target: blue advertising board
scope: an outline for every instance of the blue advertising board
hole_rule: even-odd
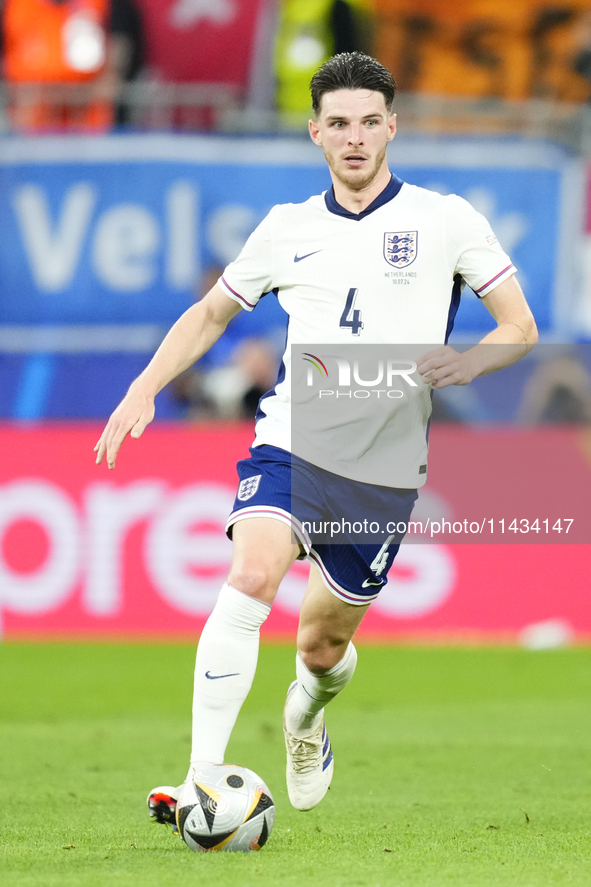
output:
[[[0,325],[170,324],[193,300],[202,274],[213,267],[221,268],[236,255],[247,236],[274,203],[298,202],[329,187],[330,181],[322,152],[306,140],[159,135],[23,139],[7,136],[0,144]],[[573,265],[578,216],[564,212],[576,189],[576,164],[565,149],[541,142],[435,139],[431,141],[398,136],[391,148],[391,166],[403,180],[466,198],[487,215],[503,247],[511,255],[542,332],[553,334],[563,325],[556,303],[559,270],[562,289],[569,288],[568,274]],[[470,334],[490,328],[488,314],[473,296],[467,295],[456,319],[456,332]],[[239,319],[237,333],[245,322],[252,333],[277,319],[270,299],[264,300],[252,317]]]

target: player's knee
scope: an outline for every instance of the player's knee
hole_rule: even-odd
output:
[[[313,630],[305,630],[298,633],[298,652],[307,669],[313,674],[320,675],[333,668],[340,662],[347,649],[349,638],[323,634]]]
[[[260,565],[250,565],[246,564],[238,567],[232,567],[228,579],[228,583],[235,588],[243,593],[271,604],[277,592],[278,581],[271,571]]]
[[[320,676],[335,667],[342,658],[342,652],[335,650],[335,648],[319,648],[315,650],[307,652],[300,652],[300,656],[309,672],[317,676]]]

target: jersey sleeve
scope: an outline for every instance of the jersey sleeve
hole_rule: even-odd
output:
[[[239,303],[246,310],[252,312],[262,295],[274,289],[273,276],[273,227],[276,222],[274,209],[273,208],[249,237],[237,258],[227,266],[218,282],[228,296]]]
[[[454,195],[448,198],[447,235],[449,254],[455,263],[454,274],[459,274],[480,299],[486,295],[503,281],[516,273],[516,269],[508,255],[502,249],[486,218],[478,212],[463,198]]]

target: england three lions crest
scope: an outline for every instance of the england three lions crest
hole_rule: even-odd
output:
[[[400,269],[407,267],[415,261],[418,249],[418,231],[406,231],[404,232],[386,232],[384,235],[384,256],[387,262],[394,267]]]
[[[238,489],[237,497],[239,501],[245,501],[253,497],[257,492],[262,475],[258,475],[242,480],[240,483]]]

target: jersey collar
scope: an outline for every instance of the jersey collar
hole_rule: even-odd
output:
[[[325,192],[325,201],[327,209],[334,214],[347,218],[359,221],[397,196],[404,182],[393,173],[389,182],[385,188],[374,200],[374,201],[359,214],[354,213],[344,208],[337,202],[334,191],[334,186]]]

